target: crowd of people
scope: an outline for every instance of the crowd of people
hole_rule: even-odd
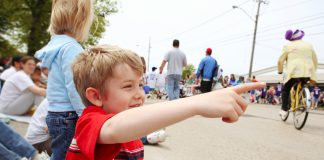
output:
[[[176,39],[172,41],[172,49],[166,53],[159,68],[152,66],[152,71],[146,74],[145,60],[132,51],[115,46],[105,45],[92,46],[85,50],[80,43],[87,40],[94,13],[93,5],[91,0],[72,0],[66,1],[58,0],[53,2],[49,31],[52,37],[46,46],[37,51],[34,58],[29,56],[17,57],[12,58],[10,67],[1,74],[0,112],[5,114],[18,115],[23,115],[34,112],[25,139],[19,135],[0,120],[0,143],[0,156],[6,159],[40,159],[40,152],[45,152],[49,155],[51,160],[122,159],[144,159],[143,143],[158,142],[163,141],[166,127],[197,115],[208,118],[219,118],[228,123],[236,122],[246,109],[248,103],[245,101],[268,103],[286,103],[287,98],[283,97],[280,101],[281,93],[286,95],[287,86],[278,85],[267,89],[265,83],[258,82],[255,77],[245,80],[241,75],[237,81],[234,74],[222,77],[223,71],[217,61],[212,56],[212,48],[207,48],[196,72],[186,79],[181,80],[183,68],[187,65],[186,55],[180,48],[180,41]],[[169,101],[144,106],[145,98],[145,91],[148,86],[148,92],[156,91],[159,96],[166,94]],[[313,89],[314,102],[318,102],[324,98],[318,87]],[[162,73],[167,65],[167,73],[165,78]],[[203,93],[197,97],[192,95]],[[188,96],[188,98],[179,99],[184,96]],[[314,108],[318,106],[314,104]]]
[[[6,159],[39,159],[39,152],[47,152],[52,160],[73,159],[144,159],[144,154],[143,142],[138,139],[142,137],[149,142],[157,136],[164,134],[164,128],[175,123],[196,115],[212,118],[222,118],[224,122],[231,123],[237,121],[247,107],[247,103],[237,94],[262,87],[263,83],[250,84],[185,99],[179,99],[179,85],[183,67],[187,65],[186,55],[179,48],[180,40],[173,40],[173,49],[166,54],[159,69],[161,74],[167,64],[166,86],[169,102],[159,103],[143,106],[145,100],[143,82],[143,77],[145,66],[142,59],[134,52],[114,46],[103,45],[99,46],[94,46],[84,50],[80,43],[87,40],[94,13],[91,0],[73,0],[65,1],[59,0],[53,2],[49,31],[52,36],[48,44],[35,53],[35,57],[24,56],[18,61],[12,60],[12,67],[2,73],[3,78],[0,97],[0,111],[6,114],[23,115],[28,113],[36,107],[25,138],[18,135],[8,125],[1,122],[0,128],[5,134],[0,134],[0,156]],[[43,74],[48,76],[47,80],[43,81]],[[211,99],[212,103],[208,104],[203,102]],[[37,68],[36,61],[40,61],[39,69]],[[9,139],[14,139],[16,143],[12,143]],[[159,134],[150,135],[155,132]]]
[[[0,137],[2,146],[0,154],[5,159],[14,159],[29,158],[40,159],[37,153],[39,151],[45,151],[50,154],[51,153],[50,148],[44,148],[50,145],[43,145],[43,143],[50,143],[50,138],[47,132],[47,126],[45,123],[45,117],[47,114],[47,105],[42,104],[46,101],[45,95],[46,96],[48,69],[44,67],[39,63],[37,63],[35,58],[28,56],[14,56],[6,63],[10,64],[0,75],[1,82],[0,91],[0,113],[15,115],[23,115],[35,113],[33,116],[26,135],[25,139],[18,134],[1,121],[1,127],[2,133]]]

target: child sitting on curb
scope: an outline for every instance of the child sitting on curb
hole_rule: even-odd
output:
[[[263,87],[265,83],[252,83],[220,90],[187,98],[139,107],[144,104],[143,79],[142,81],[143,67],[140,58],[136,54],[131,51],[115,47],[102,45],[88,49],[76,59],[72,66],[74,82],[82,100],[86,107],[83,112],[77,123],[75,135],[67,153],[66,160],[76,159],[80,160],[123,159],[143,159],[144,155],[144,148],[139,138],[160,129],[197,115],[209,118],[221,118],[225,122],[235,122],[244,112],[247,106],[246,102],[239,94],[255,89]]]

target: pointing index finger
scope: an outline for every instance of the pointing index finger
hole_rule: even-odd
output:
[[[256,82],[252,83],[248,83],[241,85],[233,87],[233,89],[237,94],[241,94],[246,92],[250,90],[258,89],[262,88],[266,86],[266,83],[264,82]]]

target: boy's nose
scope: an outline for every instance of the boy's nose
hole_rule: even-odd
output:
[[[137,99],[143,99],[145,96],[144,90],[143,89],[139,89],[135,95],[134,98]]]

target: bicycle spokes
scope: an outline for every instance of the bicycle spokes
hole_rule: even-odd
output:
[[[294,122],[295,128],[299,130],[302,129],[306,122],[308,115],[308,101],[310,98],[310,94],[308,88],[301,88],[300,92],[296,92],[298,93],[298,99],[296,99],[296,107],[294,112],[293,115]]]
[[[299,82],[293,86],[290,91],[290,110],[293,114],[293,119],[295,128],[299,130],[303,128],[306,122],[308,115],[308,110],[310,106],[310,93],[307,87],[302,86],[302,82]],[[281,119],[284,121],[287,119]]]

